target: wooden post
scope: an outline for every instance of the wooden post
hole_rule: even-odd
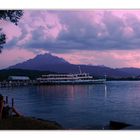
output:
[[[8,104],[8,96],[6,96],[6,104]]]
[[[12,109],[14,106],[14,98],[12,98]]]

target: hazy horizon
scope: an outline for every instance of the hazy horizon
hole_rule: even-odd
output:
[[[39,56],[39,55],[46,55],[46,54],[49,54],[55,57],[56,55],[54,55],[50,53],[38,54],[38,55],[36,55],[35,57],[28,59],[28,60],[26,60],[19,63],[17,63],[12,65],[10,65],[8,67],[5,67],[5,68],[0,68],[0,70],[6,69],[17,64],[19,64],[27,61],[36,58],[36,56]],[[81,64],[77,64],[78,65],[102,66],[102,67],[108,67],[108,66],[104,65],[83,64],[81,63]],[[138,67],[109,67],[109,68],[113,68],[114,70],[115,68],[138,68]],[[75,64],[68,61],[66,60],[66,62],[70,63],[70,64]],[[63,59],[62,57],[59,57],[59,58],[62,58]],[[58,56],[57,56],[58,57]],[[65,60],[65,59],[64,60]]]
[[[140,68],[140,45],[140,10],[24,10],[24,15],[20,20],[18,26],[16,26],[9,22],[0,20],[0,27],[2,27],[7,36],[7,42],[4,47],[0,56],[0,69],[19,63],[32,58],[39,54],[48,53],[48,52],[59,57],[63,58],[67,61],[73,64],[103,65],[109,67],[113,68],[130,67],[135,67]]]

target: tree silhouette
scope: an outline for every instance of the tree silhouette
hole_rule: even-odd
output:
[[[16,25],[17,25],[20,19],[23,14],[23,11],[21,10],[0,10],[0,20],[4,20],[9,21],[15,24]],[[0,28],[0,54],[1,52],[1,51],[3,47],[3,46],[6,42],[6,35],[2,32],[2,28]]]

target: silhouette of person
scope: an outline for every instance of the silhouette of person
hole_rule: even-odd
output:
[[[2,116],[4,104],[4,98],[0,93],[0,121],[2,118]]]

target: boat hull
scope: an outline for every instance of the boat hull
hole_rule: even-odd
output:
[[[75,85],[79,84],[77,85],[84,84],[105,84],[106,80],[104,79],[98,79],[96,80],[86,80],[82,81],[84,80],[70,81],[39,81],[38,84],[43,85]]]

